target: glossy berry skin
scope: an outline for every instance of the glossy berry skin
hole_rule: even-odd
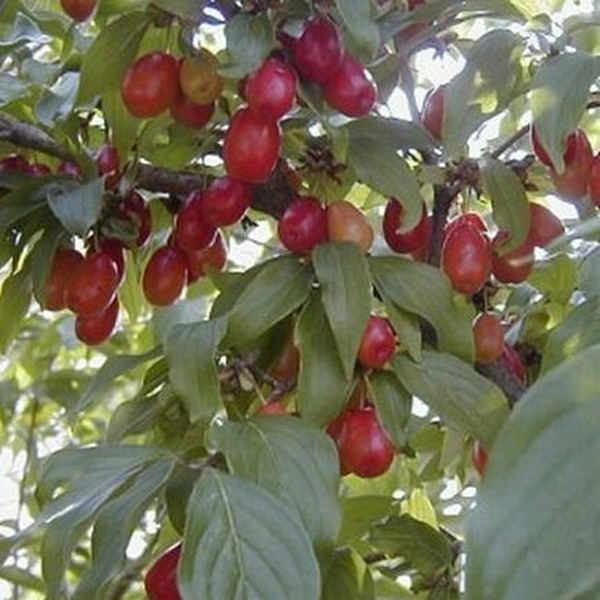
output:
[[[86,344],[91,346],[100,344],[108,340],[115,329],[119,313],[119,302],[116,296],[112,303],[106,308],[98,313],[88,316],[77,316],[75,322],[75,332],[78,339]]]
[[[378,92],[376,84],[370,74],[361,63],[349,54],[344,53],[342,60],[332,77],[323,84],[323,97],[329,105],[343,114],[350,117],[360,117],[369,114],[376,102]]]
[[[93,12],[96,6],[96,0],[60,0],[62,8],[67,15],[77,22],[83,22],[89,18]]]
[[[187,261],[184,252],[176,246],[165,245],[157,249],[151,257],[146,266],[143,274],[142,285],[146,299],[155,306],[166,306],[171,304],[181,295],[187,279]]]
[[[467,224],[452,230],[445,239],[442,247],[441,264],[443,270],[449,278],[454,289],[459,292],[468,295],[473,295],[481,289],[487,280],[491,272],[491,251],[489,242],[479,229],[471,225]]]
[[[150,210],[143,197],[133,189],[121,202],[117,209],[117,216],[124,220],[131,221],[137,226],[137,237],[135,241],[136,247],[142,247],[146,242],[150,236],[152,229],[152,216]]]
[[[46,176],[51,175],[52,171],[48,165],[41,163],[34,163],[30,165],[29,170],[32,175],[36,177],[42,177]]]
[[[356,243],[364,252],[368,252],[373,242],[374,236],[373,229],[363,212],[351,203],[343,200],[333,202],[326,208],[327,216],[327,223],[328,239],[331,241],[346,241]]]
[[[418,224],[412,229],[405,232],[400,232],[404,219],[403,217],[404,211],[402,204],[395,198],[391,198],[388,202],[386,206],[383,218],[383,233],[385,241],[392,250],[399,253],[408,253],[416,251],[427,243],[430,235],[430,228],[431,224],[428,220],[425,204],[423,207],[423,212],[422,217]]]
[[[65,298],[68,308],[78,315],[83,316],[88,316],[101,311],[108,307],[114,299],[119,282],[118,268],[111,256],[106,252],[100,250],[86,256],[83,262],[69,280],[66,290]]]
[[[188,284],[193,283],[202,277],[208,274],[209,270],[219,271],[223,270],[227,260],[227,251],[221,233],[217,232],[212,242],[206,247],[199,250],[184,251],[187,260],[188,276],[187,280]]]
[[[366,368],[379,369],[383,368],[388,361],[393,357],[396,346],[396,342],[395,333],[388,319],[375,315],[370,315],[360,343],[358,354],[358,359],[361,365]]]
[[[565,169],[563,173],[558,173],[552,168],[550,172],[551,178],[557,192],[563,200],[571,202],[577,202],[587,193],[589,176],[594,159],[593,151],[587,135],[583,130],[580,129],[575,132],[575,138],[573,156],[565,158]]]
[[[188,196],[183,207],[179,210],[173,232],[174,241],[179,248],[185,251],[191,251],[200,250],[207,247],[213,240],[216,232],[214,227],[207,221],[202,208],[203,197],[201,191],[195,191]]]
[[[67,284],[72,276],[84,262],[84,258],[78,251],[68,248],[59,248],[55,253],[48,278],[45,287],[45,298],[44,307],[49,310],[56,311],[66,308],[66,300],[65,295]]]
[[[594,158],[589,174],[588,185],[588,191],[590,200],[595,206],[600,207],[600,152]]]
[[[201,204],[202,211],[208,223],[214,227],[221,227],[231,225],[239,221],[243,216],[250,206],[252,199],[252,189],[250,185],[233,179],[228,176],[224,176],[214,180],[204,193]]]
[[[504,330],[500,319],[495,313],[481,313],[473,320],[473,331],[475,350],[475,357],[477,362],[485,364],[489,364],[500,358],[504,349]]]
[[[310,253],[315,246],[328,240],[327,211],[317,199],[312,197],[301,197],[293,201],[285,211],[278,224],[278,235],[283,245],[292,252],[303,254]]]
[[[124,248],[122,244],[119,240],[106,238],[102,238],[99,242],[99,249],[104,252],[110,255],[116,265],[118,273],[119,283],[123,280],[125,269],[125,263]]]
[[[177,60],[170,54],[157,51],[142,56],[135,61],[125,74],[121,86],[121,92],[122,98],[129,112],[134,116],[142,118],[150,118],[158,115],[167,109],[175,100],[179,91],[179,72]]]
[[[177,585],[177,569],[180,558],[182,547],[181,542],[168,550],[155,561],[148,571],[144,579],[145,590],[149,600],[182,600]]]
[[[532,126],[530,131],[532,147],[535,154],[539,161],[546,166],[552,168],[553,164],[547,152],[539,140],[535,127]],[[565,164],[570,163],[575,155],[577,143],[577,135],[575,132],[568,135],[565,145],[565,151],[563,157]]]
[[[475,227],[481,231],[485,235],[488,231],[487,225],[482,217],[477,213],[471,212],[467,212],[455,218],[446,224],[444,231],[444,236],[446,236],[453,230],[463,225],[467,224]]]
[[[335,24],[324,16],[318,15],[308,19],[301,35],[292,45],[293,63],[302,77],[309,81],[322,84],[334,75],[342,60],[343,48],[342,38],[339,30]]]
[[[99,150],[96,156],[96,165],[100,176],[105,176],[105,183],[107,187],[112,187],[117,183],[120,175],[120,159],[117,148],[109,144],[104,144]]]
[[[560,236],[564,234],[565,230],[563,223],[555,214],[543,205],[531,202],[529,205],[530,213],[530,228],[527,240],[529,244],[542,248],[546,246]]]
[[[13,154],[0,159],[0,173],[4,172],[8,172],[29,173],[31,168],[29,163],[25,157],[19,154]]]
[[[533,270],[534,260],[533,246],[528,240],[521,246],[505,254],[500,254],[499,250],[510,235],[507,231],[499,231],[494,238],[492,245],[492,271],[496,279],[502,283],[511,283],[516,284],[521,283],[526,280]]]
[[[179,93],[170,107],[170,113],[175,121],[187,127],[196,129],[201,128],[207,124],[211,119],[215,110],[215,102],[204,104],[198,104],[189,100],[184,94]]]
[[[247,183],[260,183],[265,181],[271,174],[276,166],[281,148],[282,138],[281,130],[277,122],[254,113],[247,108],[242,108],[233,116],[224,138],[223,157],[227,174],[232,178]]]
[[[438,140],[442,139],[443,127],[444,101],[444,91],[447,86],[443,85],[429,91],[425,99],[421,113],[421,121],[423,125],[431,135],[433,137]]]
[[[297,79],[295,72],[284,62],[277,58],[267,58],[259,68],[248,77],[244,89],[244,96],[251,110],[258,113],[267,118],[277,121],[293,108],[295,103]]]
[[[179,68],[179,86],[185,96],[193,102],[203,105],[213,103],[221,93],[224,85],[222,77],[218,74],[219,62],[216,56],[206,49],[202,48],[199,53],[193,56],[187,57],[180,61]]]
[[[473,466],[482,478],[485,474],[489,457],[487,450],[484,447],[477,439],[474,443],[472,450],[472,458]]]
[[[268,399],[265,403],[261,403],[260,407],[256,411],[256,415],[266,416],[279,415],[287,415],[289,414],[283,401],[278,399]]]

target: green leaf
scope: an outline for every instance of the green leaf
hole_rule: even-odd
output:
[[[19,333],[23,320],[26,316],[31,302],[32,294],[32,287],[30,267],[30,263],[28,261],[21,270],[16,273],[9,276],[4,280],[0,294],[0,351],[4,352],[10,343],[15,337]]]
[[[546,600],[550,598],[598,598],[600,593],[600,550],[597,543],[600,532],[600,521],[597,517],[600,484],[595,467],[600,451],[598,385],[598,365],[600,361],[600,346],[596,345],[569,359],[535,383],[519,401],[493,447],[486,475],[477,497],[477,506],[467,522],[467,596],[469,600]]]
[[[369,535],[369,542],[378,549],[391,557],[400,557],[407,561],[412,567],[425,575],[433,575],[440,570],[448,567],[452,564],[453,552],[448,538],[425,522],[415,519],[408,515],[392,516],[386,522],[374,525]]]
[[[437,268],[401,257],[384,256],[369,258],[370,267],[376,287],[383,298],[401,309],[425,318],[436,330],[440,349],[446,352],[450,352],[468,361],[472,361],[473,357],[472,317],[460,311],[453,302],[452,289],[445,275]]]
[[[411,395],[407,392],[393,372],[385,370],[379,370],[372,373],[369,377],[368,382],[379,420],[396,446],[400,448],[406,443],[406,433],[405,428],[411,415],[412,401]]]
[[[72,112],[76,97],[80,78],[78,73],[70,72],[66,72],[50,87],[45,89],[36,107],[36,115],[40,123],[46,127],[50,128],[56,125],[57,121],[64,121]]]
[[[521,246],[528,236],[530,225],[530,217],[529,204],[523,184],[513,170],[500,161],[486,157],[480,163],[481,181],[484,193],[491,201],[492,205],[494,221],[500,229],[509,231],[511,235],[510,241],[506,245],[506,251]]]
[[[9,582],[18,587],[35,591],[42,595],[45,593],[45,587],[43,583],[39,578],[27,571],[15,566],[6,566],[4,567],[0,567],[0,579]]]
[[[42,306],[45,302],[45,288],[47,279],[51,270],[52,262],[50,259],[54,254],[65,234],[63,227],[54,217],[48,215],[48,219],[43,228],[43,233],[31,252],[31,268],[33,291],[34,296]]]
[[[331,421],[344,407],[351,380],[347,378],[341,363],[332,332],[319,293],[314,293],[304,308],[298,320],[297,329],[298,346],[301,357],[300,369],[298,381],[298,408],[303,418],[322,426]]]
[[[225,335],[227,324],[226,319],[221,318],[190,324],[182,324],[174,327],[167,340],[165,352],[169,365],[169,378],[175,389],[182,399],[189,413],[191,422],[201,421],[208,422],[222,406],[220,385],[215,355],[219,344]]]
[[[151,22],[152,16],[150,12],[137,11],[128,13],[113,21],[101,30],[89,49],[83,56],[81,68],[81,78],[78,98],[79,102],[86,102],[107,90],[119,88],[125,72],[134,61],[141,41],[147,29]]]
[[[548,298],[560,303],[566,305],[569,301],[576,288],[577,282],[577,266],[575,260],[564,254],[559,254],[551,257],[547,260],[536,263],[536,269],[528,279],[528,283],[536,288]]]
[[[537,69],[533,79],[531,105],[536,133],[541,144],[548,154],[557,171],[561,173],[564,169],[564,158],[566,136],[577,128],[588,102],[590,88],[600,73],[600,57],[581,52],[574,53],[563,53],[549,59]]]
[[[347,544],[360,538],[369,531],[371,527],[374,523],[383,519],[392,512],[394,500],[389,496],[362,495],[343,499],[342,507],[342,524],[338,540],[339,544]]]
[[[369,57],[373,57],[380,46],[379,30],[373,19],[371,12],[371,5],[361,0],[335,0],[335,4],[344,22],[357,46]]]
[[[583,258],[579,267],[578,287],[583,292],[587,299],[593,297],[600,296],[600,248],[599,246]]]
[[[409,391],[431,407],[448,425],[466,433],[481,441],[487,447],[491,447],[493,440],[508,415],[508,403],[503,393],[494,383],[480,375],[469,365],[453,356],[436,352],[424,351],[422,363],[416,364],[406,357],[398,356],[393,361],[393,368],[401,382]]]
[[[323,585],[321,600],[375,600],[375,592],[373,582],[369,568],[361,556],[355,551],[349,548],[339,548],[332,551],[330,555],[322,559]]]
[[[47,185],[41,177],[40,179],[34,179],[22,184],[3,196],[0,205],[0,236],[3,236],[6,230],[12,225],[19,220],[30,215],[45,205],[47,200],[45,192]]]
[[[333,335],[347,380],[352,376],[360,343],[369,317],[371,304],[371,281],[367,262],[363,251],[358,245],[351,242],[335,242],[317,246],[312,255],[315,272],[320,285],[322,301]]]
[[[384,302],[386,312],[389,319],[395,332],[398,343],[401,349],[405,349],[412,358],[417,362],[421,360],[422,336],[419,318],[415,315],[399,308],[395,305],[388,301]]]
[[[3,107],[25,96],[29,91],[29,86],[19,78],[15,76],[3,73],[4,74],[0,74],[0,107]]]
[[[89,229],[99,220],[103,205],[104,184],[103,178],[98,178],[84,184],[73,184],[63,188],[49,191],[48,196],[48,205],[56,217],[70,233],[86,238]]]
[[[402,202],[405,212],[405,224],[407,228],[415,227],[422,215],[423,201],[416,176],[403,158],[397,154],[402,145],[403,138],[409,146],[428,147],[431,141],[419,126],[392,119],[377,117],[367,117],[354,121],[346,126],[349,135],[348,146],[348,162],[355,171],[359,179],[371,188],[385,196],[398,198]],[[403,135],[408,132],[409,136]]]
[[[380,578],[375,581],[376,595],[377,600],[421,600],[422,596],[417,597],[400,584],[387,578]]]
[[[224,342],[225,345],[245,346],[255,341],[274,325],[302,305],[310,292],[313,278],[312,270],[295,256],[285,255],[269,262],[251,281],[237,297],[228,317],[227,335]]]
[[[224,76],[232,78],[241,78],[256,69],[269,54],[274,47],[275,39],[272,25],[267,13],[261,13],[254,15],[247,13],[239,13],[227,22],[225,29],[225,33],[230,62],[222,67],[220,71]]]
[[[333,542],[337,535],[340,523],[340,513],[337,491],[339,479],[339,459],[331,438],[312,425],[296,417],[276,416],[264,416],[242,422],[217,422],[211,431],[211,440],[219,450],[225,454],[231,473],[255,482],[295,509],[314,542],[320,544]]]
[[[184,545],[179,570],[179,586],[184,600],[223,600],[227,598],[284,598],[288,600],[319,600],[321,580],[317,562],[307,533],[284,503],[254,483],[240,479],[213,469],[206,469],[194,489],[189,501]]]

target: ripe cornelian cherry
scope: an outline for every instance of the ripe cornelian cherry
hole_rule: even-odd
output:
[[[541,162],[546,166],[552,168],[553,164],[547,152],[539,140],[537,132],[533,125],[530,130],[531,141],[534,153],[540,162]],[[565,151],[563,157],[565,164],[570,163],[575,155],[577,143],[577,134],[574,132],[567,137],[565,144]]]
[[[485,364],[493,362],[501,357],[504,347],[504,330],[500,318],[495,313],[486,312],[478,314],[473,323],[473,331],[476,361]]]
[[[52,172],[49,166],[43,163],[36,162],[30,165],[29,170],[32,175],[36,177],[41,177],[50,175]]]
[[[491,251],[489,241],[478,228],[467,223],[451,231],[445,239],[442,246],[441,263],[442,268],[450,280],[453,287],[458,292],[469,295],[473,295],[483,287],[491,272]]]
[[[179,92],[179,70],[177,60],[168,53],[157,51],[139,57],[127,71],[121,84],[121,92],[122,98],[129,112],[136,117],[145,118],[157,116],[168,108],[175,100]]]
[[[386,206],[383,218],[383,232],[385,241],[392,250],[399,253],[408,253],[416,251],[427,243],[430,235],[430,228],[431,224],[428,219],[425,204],[423,204],[422,211],[422,218],[414,228],[404,232],[400,231],[404,221],[404,209],[400,201],[392,197],[388,202]]]
[[[110,255],[117,267],[119,282],[120,284],[122,280],[125,272],[125,260],[123,243],[116,239],[101,237],[98,243],[98,248],[102,251]],[[92,252],[91,248],[88,254]]]
[[[543,205],[531,202],[529,205],[530,213],[530,228],[527,240],[529,244],[540,247],[544,247],[561,235],[564,234],[565,230],[563,223],[553,212]]]
[[[265,181],[273,171],[277,163],[281,147],[282,139],[281,130],[277,122],[252,112],[247,108],[242,108],[235,113],[231,120],[224,139],[223,157],[227,174],[234,179],[248,183],[260,183]]]
[[[61,0],[61,4],[62,8],[67,15],[77,22],[82,22],[88,19],[93,12],[96,6],[97,0]]]
[[[185,254],[178,246],[166,245],[157,249],[150,258],[144,270],[142,284],[146,299],[152,304],[158,306],[164,306],[172,304],[181,294],[187,279],[187,262]]]
[[[315,246],[328,240],[327,211],[317,199],[312,197],[299,197],[288,206],[278,224],[278,235],[283,245],[290,251],[303,254],[311,252]]]
[[[64,309],[66,305],[65,293],[69,280],[83,263],[84,258],[78,251],[68,248],[59,248],[55,253],[48,278],[45,287],[45,296],[44,307],[49,310],[56,311]]]
[[[588,182],[588,190],[590,199],[595,206],[600,207],[600,152],[594,158],[591,169],[590,170]]]
[[[208,274],[210,270],[219,271],[223,270],[227,259],[227,251],[221,233],[217,232],[212,242],[206,247],[199,250],[184,251],[187,260],[188,276],[187,280],[188,284],[193,283],[202,277]]]
[[[388,319],[375,315],[370,315],[359,346],[358,357],[359,362],[366,368],[379,369],[383,368],[388,361],[393,357],[396,346],[396,342],[395,333]]]
[[[224,176],[214,180],[204,193],[201,204],[202,210],[207,222],[214,227],[221,227],[230,225],[239,221],[250,206],[252,199],[252,189],[250,185],[233,179],[228,176]]]
[[[64,161],[59,165],[57,169],[57,173],[69,175],[78,178],[82,176],[82,172],[78,164],[72,161]]]
[[[302,77],[309,81],[323,84],[330,78],[334,76],[342,60],[343,48],[343,41],[338,27],[329,19],[319,14],[307,20],[302,33],[298,39],[293,42],[292,47],[293,63]]]
[[[448,235],[452,230],[465,224],[469,224],[477,228],[485,235],[488,231],[487,225],[483,218],[480,214],[472,212],[468,212],[458,216],[447,223],[444,228],[444,237]]]
[[[588,188],[588,181],[594,158],[592,147],[586,133],[579,128],[575,133],[575,140],[573,143],[572,156],[569,156],[569,147],[565,155],[565,168],[563,172],[559,173],[552,167],[550,171],[551,179],[555,187],[557,192],[563,200],[570,202],[576,202],[586,195]]]
[[[269,399],[265,402],[260,405],[255,414],[264,416],[279,415],[287,415],[289,414],[283,401],[280,399],[274,398],[276,399]]]
[[[143,197],[137,192],[133,190],[121,201],[117,208],[116,213],[120,219],[133,222],[137,229],[137,237],[134,244],[138,247],[142,247],[146,242],[150,236],[152,229],[152,216],[150,210]]]
[[[472,454],[472,459],[473,465],[478,472],[482,478],[485,474],[486,470],[489,456],[487,451],[483,445],[477,440],[473,443]]]
[[[105,183],[108,188],[112,187],[117,183],[120,176],[120,159],[118,151],[116,147],[110,144],[105,144],[101,146],[96,155],[96,165],[100,176],[105,176]]]
[[[298,348],[294,342],[293,331],[287,338],[283,347],[273,366],[269,370],[270,376],[276,380],[283,383],[292,383],[296,381],[299,372],[300,364],[300,356]]]
[[[216,232],[215,227],[208,222],[202,208],[203,197],[202,192],[198,190],[189,194],[183,206],[177,214],[175,226],[173,232],[174,240],[179,249],[192,251],[206,248],[213,240]]]
[[[374,239],[374,234],[373,229],[363,212],[351,203],[343,200],[335,201],[328,205],[327,209],[327,221],[328,239],[331,241],[343,241],[354,242],[365,252],[369,251]]]
[[[424,127],[435,139],[439,140],[442,138],[443,128],[444,100],[444,93],[447,86],[443,85],[429,91],[425,98],[421,113],[421,121]]]
[[[81,264],[74,272],[67,285],[65,298],[68,308],[78,315],[87,316],[100,312],[109,306],[114,299],[119,282],[118,268],[111,256],[106,252],[99,250],[88,255]]]
[[[534,258],[533,244],[527,240],[519,247],[504,254],[500,254],[500,249],[510,236],[509,232],[501,230],[495,236],[492,243],[492,271],[496,279],[503,283],[512,283],[517,284],[526,280],[533,270]]]
[[[527,382],[527,372],[520,355],[514,347],[508,344],[505,344],[500,360],[503,365],[522,383],[525,385]]]
[[[291,110],[295,103],[297,79],[295,71],[279,58],[272,57],[265,60],[258,69],[249,76],[244,87],[244,96],[251,110],[273,120],[278,120]]]
[[[0,173],[3,172],[29,173],[30,169],[30,165],[27,159],[23,156],[19,154],[13,154],[0,159]]]
[[[361,63],[348,53],[344,53],[342,60],[335,72],[323,85],[323,94],[326,101],[331,107],[350,117],[359,117],[367,115],[373,108],[377,99],[378,89],[370,73],[365,69]]]
[[[112,303],[105,309],[97,313],[87,316],[82,316],[78,315],[75,320],[75,332],[78,339],[88,345],[99,345],[108,339],[115,329],[119,313],[119,302],[116,296]]]
[[[206,125],[211,119],[215,110],[215,102],[204,104],[197,104],[186,97],[183,93],[179,93],[170,107],[170,113],[175,121],[190,128],[200,128]]]
[[[181,600],[181,596],[177,584],[177,569],[180,558],[182,547],[181,542],[168,550],[155,561],[148,571],[144,579],[145,590],[149,600]]]

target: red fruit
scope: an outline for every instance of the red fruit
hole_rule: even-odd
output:
[[[119,240],[106,238],[102,238],[99,242],[99,249],[108,254],[113,260],[117,268],[119,280],[119,284],[122,281],[125,270],[125,265],[124,248],[122,244]]]
[[[182,600],[177,585],[177,569],[180,558],[182,547],[181,542],[168,550],[157,559],[150,568],[144,579],[145,590],[149,600]]]
[[[593,152],[588,138],[586,134],[583,130],[579,129],[575,133],[575,139],[573,153],[572,157],[568,156],[568,151],[565,155],[565,170],[561,173],[557,173],[552,167],[550,174],[556,190],[563,200],[568,201],[577,201],[587,194],[589,176],[594,160]]]
[[[164,52],[153,52],[139,57],[126,72],[121,85],[121,92],[122,98],[127,108],[132,115],[143,118],[153,117],[165,111],[175,100],[179,92],[179,72],[177,60],[171,55]]]
[[[38,177],[42,177],[46,176],[51,175],[52,171],[48,165],[41,163],[34,163],[29,166],[29,171],[33,176]]]
[[[465,224],[472,225],[481,231],[485,235],[488,231],[487,225],[482,217],[478,213],[468,212],[457,217],[447,223],[444,229],[444,238],[453,230]]]
[[[238,181],[227,176],[223,176],[214,180],[205,192],[201,203],[201,207],[206,221],[214,227],[220,227],[233,224],[240,220],[250,206],[252,199],[252,190],[251,186],[245,183]]]
[[[350,468],[345,463],[342,455],[340,452],[340,448],[342,441],[342,436],[345,430],[345,425],[347,414],[347,412],[343,412],[334,419],[334,420],[330,422],[326,429],[327,434],[331,437],[335,444],[338,452],[340,463],[340,473],[343,477],[351,472]]]
[[[78,269],[83,264],[84,258],[78,251],[68,248],[59,248],[55,253],[48,278],[45,287],[45,300],[44,305],[46,309],[54,311],[63,310],[66,306],[65,294],[67,285],[71,277]]]
[[[66,290],[65,298],[68,308],[78,315],[87,316],[100,312],[109,306],[113,300],[119,283],[118,268],[111,256],[106,252],[100,250],[86,256],[82,264],[78,267],[69,280]]]
[[[508,344],[505,344],[500,360],[505,367],[522,383],[525,385],[527,382],[527,374],[525,366],[519,354],[514,347]]]
[[[82,176],[81,168],[75,162],[71,161],[65,161],[59,165],[57,169],[57,173],[70,175],[78,178]]]
[[[393,357],[396,346],[396,342],[395,333],[390,323],[386,318],[374,315],[370,315],[364,332],[361,341],[358,353],[358,360],[365,368],[379,369],[383,368],[388,361]]]
[[[232,117],[228,130],[225,135],[223,151],[223,157],[227,174],[234,179],[248,183],[260,183],[265,181],[273,171],[277,163],[282,143],[282,134],[279,125],[274,121],[252,112],[247,108],[242,108]]]
[[[293,331],[287,338],[284,346],[274,365],[270,370],[270,376],[279,382],[286,383],[290,383],[296,381],[299,372],[300,362],[299,348],[295,345]]]
[[[384,473],[388,470],[393,460],[395,452],[394,446],[383,428],[378,422],[376,413],[372,405],[364,408],[352,409],[345,411],[338,444],[338,449],[340,456],[341,464],[351,472],[361,477],[368,478],[375,477]]]
[[[189,251],[200,250],[207,247],[213,240],[216,232],[214,227],[207,221],[202,208],[203,197],[201,191],[195,191],[188,196],[184,205],[178,212],[173,234],[176,245],[181,249],[185,251]]]
[[[211,119],[215,110],[215,101],[208,104],[197,104],[186,97],[183,93],[179,93],[170,107],[170,113],[174,120],[181,124],[191,128],[200,128],[207,124]]]
[[[123,220],[131,221],[136,225],[138,233],[135,243],[137,247],[143,246],[150,236],[152,229],[152,215],[146,203],[141,195],[133,189],[122,201],[117,209],[117,216]]]
[[[257,70],[248,77],[244,90],[244,96],[251,110],[260,114],[272,120],[277,120],[284,116],[295,104],[297,79],[296,74],[288,65],[278,58],[267,58]]]
[[[106,176],[105,181],[107,187],[113,187],[117,182],[120,176],[120,160],[117,148],[109,144],[104,144],[99,150],[96,156],[96,163],[99,175]]]
[[[344,200],[335,201],[328,205],[327,210],[327,221],[328,239],[331,241],[346,241],[356,243],[364,252],[368,252],[373,242],[374,236],[373,229],[363,212],[351,203]]]
[[[293,62],[302,77],[310,81],[322,84],[335,75],[342,59],[343,43],[340,32],[336,25],[324,16],[318,15],[308,19],[301,35],[292,45]]]
[[[565,232],[564,226],[561,220],[547,208],[541,204],[529,203],[530,215],[530,228],[527,240],[529,244],[540,247],[544,247]]]
[[[533,269],[534,259],[533,244],[527,239],[523,245],[501,256],[498,251],[502,245],[511,235],[505,231],[499,231],[494,238],[492,245],[492,271],[496,279],[503,283],[520,283],[526,280]]]
[[[145,296],[150,303],[160,307],[172,304],[181,294],[187,278],[187,261],[184,252],[176,246],[162,246],[155,251],[148,262],[144,271],[142,283]]]
[[[443,270],[450,280],[454,289],[462,294],[473,295],[483,287],[491,272],[491,251],[489,242],[479,229],[469,224],[465,224],[452,230],[445,239],[442,247],[441,264]]]
[[[472,459],[473,465],[478,472],[481,477],[483,477],[486,471],[489,456],[487,451],[484,447],[477,439],[474,443],[472,450]]]
[[[274,399],[276,400],[271,399],[264,403],[261,403],[260,407],[256,411],[255,415],[261,415],[265,416],[272,415],[285,415],[289,414],[287,410],[285,405],[282,400]]]
[[[98,313],[87,316],[77,316],[75,322],[75,332],[78,339],[88,345],[97,345],[102,343],[108,339],[114,331],[117,321],[119,313],[119,299],[115,297],[112,303],[106,308]]]
[[[429,91],[425,98],[421,113],[421,121],[423,125],[434,138],[438,140],[442,139],[443,125],[444,101],[444,91],[447,86],[443,85]]]
[[[590,199],[595,206],[600,206],[600,152],[595,157],[592,164],[589,175],[588,183],[589,195]]]
[[[403,224],[403,216],[404,210],[402,205],[398,200],[391,198],[386,206],[383,219],[383,230],[384,238],[390,248],[394,251],[400,253],[408,253],[417,251],[428,243],[431,233],[431,222],[428,218],[425,204],[423,204],[423,209],[422,217],[418,224],[412,229],[405,232],[399,231]]]
[[[548,167],[552,168],[553,164],[547,152],[540,142],[535,127],[532,126],[530,131],[533,150],[538,160]],[[563,158],[565,164],[570,163],[576,153],[577,140],[577,136],[575,132],[568,135],[565,145],[565,151]]]
[[[298,253],[309,253],[315,246],[328,240],[327,211],[315,197],[299,197],[291,203],[284,213],[278,224],[278,234],[282,243],[288,250]]]
[[[352,117],[360,117],[368,114],[372,109],[377,99],[377,87],[369,72],[364,68],[362,64],[349,54],[344,53],[342,60],[332,77],[329,78],[323,86],[323,95],[329,105],[345,115]]]
[[[26,158],[19,154],[13,154],[0,159],[0,172],[11,172],[30,173],[30,165]]]
[[[200,250],[190,251],[184,251],[187,260],[188,276],[187,282],[191,284],[207,274],[210,269],[217,271],[221,271],[225,266],[227,258],[227,253],[221,233],[217,232],[209,246]]]
[[[62,8],[66,14],[74,20],[80,22],[82,22],[88,19],[96,7],[96,0],[60,0]]]
[[[504,330],[500,319],[495,313],[481,313],[473,320],[473,331],[476,361],[484,364],[493,362],[501,357],[504,347]]]

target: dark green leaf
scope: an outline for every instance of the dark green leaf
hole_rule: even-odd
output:
[[[339,478],[339,459],[331,438],[312,425],[296,417],[274,416],[264,416],[242,422],[216,423],[211,432],[211,437],[216,448],[224,453],[230,466],[231,473],[253,481],[269,491],[290,506],[295,508],[306,529],[317,544],[332,543],[336,538],[340,522],[340,514],[337,493]]]
[[[281,501],[254,483],[240,479],[213,469],[206,469],[193,491],[189,501],[184,546],[179,571],[179,585],[184,600],[223,600],[227,598],[284,598],[288,600],[319,600],[321,583],[318,565],[308,535],[293,512]]]
[[[7,194],[3,196],[0,205],[0,235],[4,235],[5,231],[12,225],[19,220],[31,214],[46,204],[45,183],[42,179],[33,179],[17,187]]]
[[[106,436],[108,441],[114,442],[118,442],[128,436],[142,433],[148,430],[154,426],[165,409],[165,404],[161,399],[161,393],[155,393],[154,395],[146,397],[136,396],[134,399],[124,402],[117,407],[111,416],[108,429]]]
[[[374,586],[370,571],[362,557],[356,552],[349,548],[340,548],[332,551],[330,555],[322,559],[323,585],[321,600],[375,600]]]
[[[342,505],[342,524],[338,541],[341,544],[350,543],[366,534],[374,523],[381,520],[389,515],[393,508],[394,499],[389,496],[362,495],[344,499]]]
[[[564,254],[559,254],[552,257],[547,260],[536,263],[536,269],[528,279],[528,283],[536,288],[548,298],[565,305],[568,303],[577,285],[577,266],[575,260]]]
[[[26,263],[22,269],[16,273],[9,276],[4,280],[0,294],[0,351],[4,352],[10,343],[18,333],[29,308],[32,296],[32,285],[30,269],[30,263]]]
[[[580,265],[579,270],[578,286],[588,299],[596,296],[600,296],[600,246],[585,256]]]
[[[312,255],[315,272],[320,285],[322,301],[345,373],[347,379],[351,378],[361,340],[370,313],[371,301],[371,281],[367,262],[363,251],[358,245],[351,242],[336,242],[318,245]]]
[[[598,384],[598,365],[600,361],[600,345],[581,352],[541,378],[523,396],[494,444],[486,475],[477,497],[477,505],[468,522],[467,543],[467,597],[471,600],[546,600],[552,598],[598,599],[600,592],[600,553],[597,541],[600,534],[600,521],[597,517],[600,482],[595,468],[600,454]]]
[[[165,351],[169,366],[169,375],[171,382],[185,404],[192,422],[201,421],[208,422],[222,406],[220,386],[216,361],[216,350],[224,335],[227,327],[227,320],[222,318],[190,324],[177,325],[172,329],[166,344]]]
[[[335,0],[336,7],[341,15],[344,22],[357,46],[361,50],[369,57],[373,57],[378,49],[380,44],[378,28],[371,14],[371,5],[361,0]]]
[[[0,579],[11,583],[18,587],[35,591],[43,595],[45,592],[45,587],[42,581],[37,577],[31,573],[15,566],[5,566],[0,568]]]
[[[480,375],[468,364],[453,356],[436,352],[424,351],[422,363],[417,364],[402,356],[395,357],[393,367],[403,385],[413,394],[429,405],[448,425],[470,435],[479,440],[487,447],[491,447],[492,442],[508,415],[508,403],[502,392],[494,383]]]
[[[386,301],[384,302],[387,315],[394,329],[398,343],[401,349],[405,349],[414,360],[421,361],[422,335],[421,328],[418,316],[399,308],[391,302]]]
[[[52,264],[52,258],[62,239],[65,234],[63,227],[55,218],[49,215],[48,222],[45,224],[42,235],[31,252],[31,260],[33,291],[35,297],[41,305],[44,305],[45,299],[45,286]]]

